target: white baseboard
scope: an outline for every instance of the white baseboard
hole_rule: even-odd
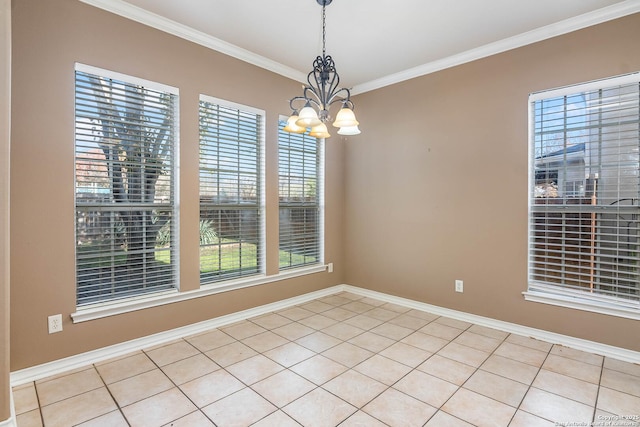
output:
[[[418,310],[516,334],[522,335],[557,344],[633,363],[640,363],[640,352],[630,350],[511,323],[432,305],[375,291],[347,285],[337,285],[332,287],[220,317],[110,346],[24,369],[10,373],[12,387],[120,356],[146,348],[166,343],[187,336],[196,334],[270,312],[280,310],[326,296],[345,291]]]

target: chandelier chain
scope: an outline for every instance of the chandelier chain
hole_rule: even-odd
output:
[[[326,14],[325,10],[326,8],[325,4],[323,4],[322,9],[322,40],[323,48],[322,53],[323,51],[323,58],[326,54]]]

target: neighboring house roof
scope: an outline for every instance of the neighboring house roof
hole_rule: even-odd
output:
[[[586,147],[586,143],[580,143],[568,147],[545,154],[541,156],[536,157],[536,161],[539,163],[550,163],[556,161],[560,161],[565,158],[574,157],[583,157]]]

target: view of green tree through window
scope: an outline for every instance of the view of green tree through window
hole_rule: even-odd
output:
[[[263,111],[208,97],[203,95],[200,99],[199,117],[200,135],[200,276],[202,284],[212,283],[239,277],[258,274],[264,271],[263,205],[262,148],[264,137]]]
[[[279,263],[280,269],[284,269],[322,263],[321,243],[322,237],[321,233],[322,223],[321,195],[323,189],[321,160],[323,140],[317,139],[304,134],[291,133],[283,130],[286,125],[286,121],[279,121],[278,153],[279,183]]]
[[[78,64],[75,75],[75,180],[77,304],[82,305],[174,288],[176,284],[176,226],[173,220],[176,203],[174,174],[177,139],[176,129],[178,89]]]

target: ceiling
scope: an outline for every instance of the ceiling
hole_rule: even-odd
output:
[[[352,0],[334,0],[326,9],[326,50],[333,58],[342,81],[340,86],[353,88],[353,93],[360,93],[603,22],[640,11],[640,0]],[[312,62],[322,51],[321,6],[313,0],[80,0],[195,42],[302,82],[312,67]]]

